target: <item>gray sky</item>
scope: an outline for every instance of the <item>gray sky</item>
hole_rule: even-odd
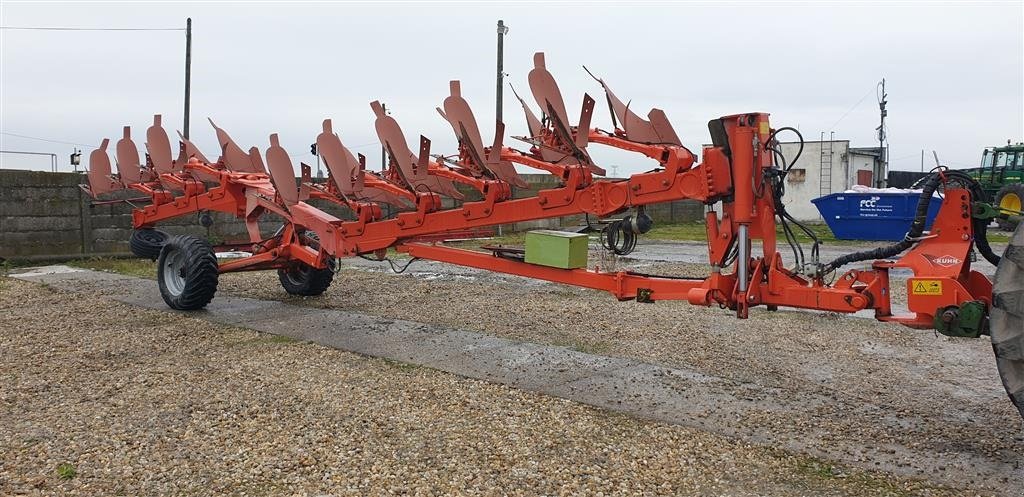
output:
[[[600,87],[580,68],[586,65],[643,116],[651,106],[664,109],[685,144],[696,151],[709,140],[706,121],[724,115],[753,111],[771,112],[773,126],[797,126],[810,141],[831,130],[854,146],[876,146],[876,83],[885,76],[890,101],[888,124],[893,169],[918,169],[920,149],[937,151],[941,159],[956,166],[976,166],[983,147],[1022,139],[1024,132],[1024,3],[981,3],[672,3],[567,4],[563,3],[232,3],[16,3],[5,0],[0,5],[3,26],[183,27],[187,16],[193,17],[192,138],[210,158],[218,156],[215,136],[204,118],[211,117],[242,146],[268,147],[267,134],[277,131],[295,161],[315,162],[308,149],[327,116],[347,146],[370,157],[370,168],[379,169],[379,148],[368,103],[376,98],[386,103],[414,146],[422,133],[434,141],[433,153],[455,153],[453,132],[434,110],[448,94],[448,80],[458,78],[488,141],[494,127],[495,23],[500,17],[512,28],[506,39],[505,70],[522,95],[534,51],[546,51],[548,67],[560,84],[572,120],[577,118],[584,91],[599,99],[593,125],[611,128]],[[184,32],[0,31],[0,131],[81,144],[97,144],[104,136],[117,140],[122,125],[131,124],[139,147],[154,113],[161,113],[171,134],[182,122]],[[0,134],[0,149],[57,152],[63,170],[73,145],[43,142]],[[591,145],[592,155],[604,166],[618,165],[619,174],[649,170],[650,162]],[[506,89],[504,103],[508,136],[526,134],[525,121],[514,97]],[[0,155],[0,167],[45,168],[49,162]],[[506,137],[506,144],[527,147]]]

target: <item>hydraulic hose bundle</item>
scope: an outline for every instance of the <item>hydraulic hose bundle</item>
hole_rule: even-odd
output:
[[[640,208],[636,216],[628,216],[610,223],[602,229],[600,237],[602,246],[616,255],[627,255],[635,249],[639,234],[647,233],[653,225],[653,220]]]

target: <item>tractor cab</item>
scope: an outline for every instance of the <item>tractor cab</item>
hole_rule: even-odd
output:
[[[1020,215],[1024,201],[1024,143],[1010,144],[1000,147],[988,147],[983,152],[980,166],[977,170],[976,178],[981,184],[986,192],[993,202],[1001,211],[1011,215]],[[1015,222],[1008,220],[999,220],[1000,228],[1011,230],[1015,227]]]

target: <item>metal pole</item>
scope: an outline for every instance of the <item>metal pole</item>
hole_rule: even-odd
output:
[[[190,76],[191,54],[191,27],[192,23],[191,18],[187,18],[186,25],[186,41],[185,64],[185,77],[184,100],[184,112],[183,135],[187,140],[189,137],[190,96]]]
[[[921,152],[920,165],[920,172],[924,173],[924,151],[922,148]]]
[[[503,42],[504,35],[508,33],[509,29],[504,24],[503,20],[498,20],[497,27],[497,66],[496,89],[496,122],[502,122],[503,116]],[[500,223],[497,227],[497,232],[498,236],[502,236],[504,232]]]
[[[504,25],[503,20],[499,20],[497,24],[497,71],[496,94],[496,121],[502,121],[503,111],[503,40],[504,36],[508,31],[508,27]]]
[[[883,188],[885,184],[884,176],[886,168],[886,151],[884,147],[885,139],[885,131],[884,126],[885,118],[887,114],[886,107],[887,102],[885,88],[885,79],[883,78],[881,82],[881,96],[879,100],[880,114],[879,139],[879,160],[877,166],[877,171],[875,175],[875,181],[876,187]]]
[[[385,146],[382,142],[381,151],[381,162],[382,160],[381,172],[384,173],[387,167],[386,152]],[[387,114],[386,104],[382,103],[381,106],[383,115]]]

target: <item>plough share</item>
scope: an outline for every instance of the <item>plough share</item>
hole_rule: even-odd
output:
[[[145,134],[146,158],[142,161],[128,126],[116,146],[116,175],[111,169],[107,138],[90,156],[87,191],[95,198],[129,188],[149,200],[133,209],[133,252],[159,260],[158,278],[162,297],[172,309],[203,309],[215,295],[218,273],[275,269],[289,294],[320,295],[332,283],[336,258],[358,256],[385,260],[389,248],[410,256],[606,291],[622,301],[686,300],[692,304],[728,308],[744,319],[752,306],[791,307],[843,313],[872,311],[877,319],[917,328],[933,328],[951,336],[991,335],[1000,373],[1010,398],[1024,417],[1024,230],[1018,228],[1001,259],[989,246],[984,231],[993,218],[1009,216],[985,203],[984,193],[973,180],[955,171],[939,170],[926,181],[915,221],[904,240],[891,246],[846,255],[828,263],[818,260],[815,234],[787,214],[782,200],[786,175],[796,158],[783,156],[776,136],[793,128],[773,128],[766,113],[737,114],[709,121],[712,145],[703,147],[700,160],[684,146],[663,111],[656,109],[641,118],[599,79],[612,115],[612,132],[591,126],[596,100],[585,94],[578,124],[571,125],[559,87],[538,52],[528,78],[530,91],[541,111],[539,119],[521,97],[528,126],[525,151],[504,145],[505,125],[497,121],[493,141],[487,145],[457,80],[450,83],[450,94],[437,110],[458,137],[458,155],[431,155],[431,141],[422,136],[414,153],[399,125],[378,102],[371,102],[377,134],[389,161],[380,173],[366,169],[366,158],[347,149],[327,118],[314,142],[330,174],[325,182],[312,182],[310,168],[302,163],[298,182],[291,158],[272,133],[267,148],[244,150],[211,121],[221,148],[219,159],[211,161],[179,133],[179,156],[172,158],[170,142],[158,114]],[[580,214],[605,217],[636,211],[616,224],[625,235],[634,236],[650,228],[643,206],[689,198],[705,203],[710,275],[696,280],[596,269],[563,269],[527,263],[500,250],[481,252],[429,242],[448,232]],[[213,246],[202,238],[186,235],[169,237],[152,228],[162,220],[209,211],[223,212],[245,220],[249,241]],[[642,155],[657,164],[652,170],[622,179],[599,179],[605,172],[587,152],[592,143]],[[513,198],[513,189],[526,187],[517,166],[554,174],[560,185],[527,198]],[[908,314],[894,313],[890,301],[890,269],[902,268],[914,274],[906,282]],[[995,282],[970,267],[975,250],[998,267]],[[776,238],[777,223],[796,259],[793,266],[785,265]],[[341,219],[310,204],[311,199],[335,204],[349,213]],[[925,214],[930,201],[943,202],[930,231],[924,231]],[[815,240],[808,258],[794,236],[799,229]],[[240,249],[252,255],[218,262],[215,252]],[[284,221],[272,234],[259,221],[270,213]],[[840,270],[843,265],[870,260],[870,268]],[[463,201],[452,208],[442,208],[442,197]],[[467,190],[477,191],[479,200],[464,200]]]

